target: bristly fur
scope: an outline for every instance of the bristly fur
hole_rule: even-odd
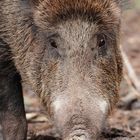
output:
[[[34,17],[37,22],[43,21],[41,22],[45,25],[47,20],[48,24],[53,25],[64,20],[64,21],[68,19],[81,18],[84,20],[91,22],[95,22],[99,24],[115,24],[120,16],[120,10],[118,7],[117,2],[115,2],[111,0],[52,0],[45,0],[41,1],[38,1],[34,2]]]

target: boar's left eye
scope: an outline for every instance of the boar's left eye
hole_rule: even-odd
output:
[[[99,56],[103,56],[106,55],[107,46],[106,37],[103,35],[98,35],[97,40],[97,44]]]
[[[101,47],[105,46],[106,42],[103,38],[99,41],[99,47]]]
[[[104,35],[99,35],[97,38],[98,45],[97,43],[98,47],[102,47],[106,46],[106,40]]]

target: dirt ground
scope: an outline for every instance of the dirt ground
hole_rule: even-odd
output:
[[[121,99],[117,107],[112,114],[108,119],[109,125],[107,125],[101,136],[98,140],[140,140],[140,101],[134,101],[131,105],[131,107],[127,108],[125,107],[125,103],[121,103]],[[53,128],[47,118],[44,117],[44,112],[42,108],[41,109],[40,104],[38,100],[31,91],[27,94],[28,90],[24,90],[25,105],[27,114],[28,124],[29,128],[28,135],[28,140],[55,140],[55,138],[50,136],[53,136],[57,137],[57,135],[53,129]],[[140,78],[140,10],[136,9],[125,13],[123,17],[122,36],[122,44],[123,48],[128,56],[136,72],[138,77]],[[122,97],[130,92],[130,90],[124,79],[121,86],[121,90],[120,95]],[[2,140],[1,136],[1,132],[0,135],[0,140]]]

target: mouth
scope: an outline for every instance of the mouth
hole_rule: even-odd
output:
[[[69,137],[64,140],[90,140],[87,134],[83,133],[79,132],[81,133],[76,133],[76,134]]]
[[[98,134],[98,130],[95,130],[94,128],[94,132],[89,130],[90,129],[86,129],[85,127],[80,127],[76,129],[71,130],[73,131],[68,135],[69,136],[63,139],[66,140],[96,140],[97,139],[99,135]]]

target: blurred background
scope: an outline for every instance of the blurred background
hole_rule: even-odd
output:
[[[133,7],[128,10],[123,13],[122,23],[121,42],[121,48],[123,56],[124,62],[124,77],[121,85],[120,100],[115,110],[109,118],[109,125],[104,129],[106,129],[103,133],[103,137],[100,139],[107,140],[140,140],[140,81],[140,27],[140,0],[135,0],[135,3]],[[56,135],[54,130],[47,118],[44,117],[44,112],[38,99],[33,93],[26,88],[25,90],[24,88],[24,96],[25,106],[27,114],[26,115],[28,122],[29,125],[28,140],[49,140],[54,139],[46,136],[45,137],[46,133],[50,135]],[[2,140],[1,136],[1,132],[0,135],[0,140]]]
[[[136,8],[140,8],[140,0],[135,0],[135,4]]]
[[[131,8],[124,12],[122,20],[122,30],[121,37],[122,35],[121,42],[121,48],[124,61],[124,78],[121,85],[120,100],[120,101],[117,108],[113,114],[109,119],[110,124],[109,131],[109,135],[111,135],[110,139],[107,135],[106,139],[117,140],[140,140],[140,0],[135,0],[135,4]]]

